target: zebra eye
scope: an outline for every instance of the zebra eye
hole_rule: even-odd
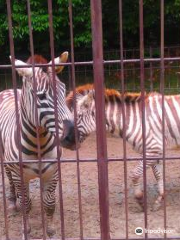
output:
[[[89,104],[88,103],[84,103],[84,108],[87,109],[89,108]]]
[[[92,111],[92,117],[95,117],[95,113],[96,112]]]
[[[41,100],[47,99],[46,98],[46,92],[42,92],[44,93],[37,93],[38,98]]]
[[[78,111],[77,112],[77,116],[79,119],[82,115],[82,112]]]

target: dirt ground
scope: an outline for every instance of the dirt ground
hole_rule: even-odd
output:
[[[83,236],[93,238],[100,237],[100,223],[99,214],[98,191],[98,182],[97,163],[82,162],[80,166],[81,196],[82,208]],[[124,238],[126,233],[125,197],[124,192],[124,167],[123,162],[109,162],[109,195],[110,217],[110,230],[112,238]],[[78,196],[77,163],[62,163],[62,177],[63,199],[65,233],[65,237],[72,238],[80,236],[79,214]],[[174,160],[166,162],[166,203],[167,229],[171,231],[167,236],[169,237],[173,236],[180,237],[180,161]],[[128,163],[127,177],[128,183],[128,231],[129,237],[136,237],[135,232],[135,227],[144,227],[144,213],[140,209],[133,197],[133,191],[130,177],[130,173],[137,163],[135,160]],[[156,212],[150,211],[157,194],[157,186],[154,178],[151,169],[147,170],[147,200],[148,208],[147,212],[148,228],[152,230],[164,229],[164,213],[163,209]],[[30,189],[33,206],[30,214],[31,228],[32,226],[31,239],[37,239],[42,237],[42,224],[40,198],[39,185],[39,180],[34,180],[31,184]],[[20,213],[13,213],[8,210],[8,227],[10,237],[14,239],[20,239],[21,235],[21,217]],[[95,134],[92,134],[83,144],[79,152],[80,159],[96,157],[96,141]],[[108,157],[121,157],[123,153],[122,146],[122,141],[120,138],[107,135]],[[0,179],[0,240],[5,238],[4,219],[2,184],[2,179]],[[59,189],[57,186],[57,198],[55,217],[55,224],[57,231],[55,238],[59,238],[61,235]],[[68,158],[76,158],[75,152],[64,150],[63,159]],[[132,150],[131,146],[127,145],[127,155],[132,157],[139,155]],[[163,233],[152,233],[148,237],[163,237]],[[168,152],[168,155],[180,156],[180,151],[175,151]],[[6,191],[8,194],[8,184],[6,178]]]

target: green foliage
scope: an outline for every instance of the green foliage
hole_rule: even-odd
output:
[[[49,49],[49,19],[47,1],[32,0],[30,1],[31,11],[31,22],[33,31],[33,35],[35,47],[35,51],[42,52],[46,53]],[[90,4],[88,0],[73,0],[73,13],[74,41],[75,47],[80,47],[84,44],[88,46],[91,42],[91,35],[90,12]],[[29,42],[29,30],[28,21],[27,0],[12,0],[11,3],[12,13],[13,31],[13,35],[16,49],[19,52],[23,51],[22,47],[27,49],[27,42]],[[63,47],[70,48],[70,36],[69,23],[68,0],[53,0],[53,24],[54,38],[57,48]],[[7,12],[3,10],[6,9],[6,3],[2,0],[0,0],[0,8],[1,12],[0,19],[0,49],[7,43],[8,39],[8,35]]]
[[[44,54],[48,53],[49,49],[49,19],[47,1],[34,0],[30,0],[31,10],[31,18],[35,51]],[[90,0],[72,0],[73,8],[73,19],[74,41],[75,48],[81,49],[87,48],[91,48],[91,41]],[[22,53],[29,48],[29,33],[27,7],[27,0],[11,0],[13,30],[13,34],[15,46],[15,50]],[[68,10],[69,0],[53,0],[53,25],[55,46],[57,51],[64,49],[70,49],[69,11]],[[113,48],[119,48],[119,11],[118,0],[111,1],[109,0],[102,0],[103,20],[103,31],[104,47],[108,49]],[[123,0],[123,28],[124,48],[139,47],[139,1],[135,0],[131,1],[127,0]],[[144,0],[144,31],[145,45],[159,45],[160,39],[160,1],[154,0]],[[177,44],[178,42],[180,30],[180,0],[165,0],[165,44]],[[0,52],[9,51],[8,40],[9,37],[8,32],[6,1],[4,0],[0,0]]]
[[[0,0],[0,46],[4,44],[5,43],[5,39],[7,34],[8,26],[7,27],[6,11],[6,6],[3,0]]]

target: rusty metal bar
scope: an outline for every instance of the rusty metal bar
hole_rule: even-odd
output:
[[[82,158],[84,159],[79,159],[80,162],[97,162],[98,160],[94,158]],[[76,162],[77,162],[77,159],[66,158],[66,159],[61,158],[61,163]],[[144,159],[141,157],[126,157],[127,161],[139,161]],[[124,161],[124,157],[121,157],[117,158],[109,158],[106,160],[111,162],[114,161]],[[42,163],[52,162],[58,162],[58,159],[41,159]],[[154,157],[148,158],[150,157],[146,157],[147,160],[163,160],[163,157]],[[38,163],[39,160],[35,160],[31,159],[33,160],[23,160],[23,163]],[[179,157],[175,157],[171,156],[173,157],[166,157],[166,160],[170,161],[172,160],[176,160],[180,161],[180,159]],[[19,163],[19,161],[4,161],[4,165],[5,164]]]
[[[104,120],[105,118],[105,108],[104,85],[104,78],[103,55],[103,47],[102,24],[102,10],[101,1],[91,0],[91,15],[92,37],[93,59],[94,87],[95,85],[96,119],[97,152],[98,164],[99,199],[100,215],[101,239],[104,240],[110,240],[109,218],[109,214],[108,181],[107,143],[106,142],[106,129]]]
[[[141,91],[142,101],[141,105],[142,113],[142,134],[143,154],[142,152],[143,160],[143,183],[144,197],[143,202],[144,200],[144,226],[147,230],[147,188],[146,169],[146,131],[145,112],[145,93],[144,74],[144,40],[143,21],[143,0],[139,0],[139,21],[140,27],[139,31],[140,35],[139,34],[140,40],[140,81]],[[148,237],[148,235],[146,232],[145,234],[145,239],[149,238]]]
[[[158,237],[148,237],[148,240],[164,240],[164,238]],[[178,235],[177,237],[173,236],[175,237],[169,237],[165,239],[170,240],[176,240],[180,239],[180,238]],[[101,240],[101,238],[94,238],[88,237],[90,238],[83,238],[83,240]],[[146,240],[146,239],[141,237],[139,238],[129,238],[129,240]],[[82,240],[79,238],[65,238],[65,240]],[[126,238],[111,238],[111,240],[126,240]],[[62,240],[59,238],[51,238],[51,240]],[[31,240],[44,240],[42,239],[28,239]]]
[[[150,64],[150,90],[152,93],[153,89],[153,80],[154,82],[153,77],[153,66],[151,61]],[[152,47],[150,47],[150,58],[152,58]]]
[[[144,58],[144,63],[153,62],[160,62],[161,60],[161,58]],[[74,62],[75,67],[76,66],[83,65],[93,65],[93,61],[85,61],[83,62]],[[123,63],[140,63],[140,59],[138,58],[136,59],[123,59]],[[103,60],[103,64],[114,64],[121,63],[121,60]],[[164,61],[180,61],[180,57],[166,57],[165,56]],[[73,64],[70,62],[66,63],[61,63],[54,65],[57,66],[68,66]],[[10,64],[6,64],[4,65],[0,65],[0,69],[12,68]],[[35,64],[35,66],[39,67],[46,66],[50,66],[53,64]],[[26,66],[22,65],[22,66],[20,65],[15,68],[23,68]],[[27,64],[26,67],[32,67],[32,64]]]
[[[76,147],[78,142],[77,120],[76,101],[76,92],[75,87],[76,89],[75,80],[75,74],[74,55],[74,43],[73,39],[74,39],[73,32],[73,28],[72,9],[72,0],[69,0],[69,11],[70,29],[71,48],[71,61],[72,65],[71,66],[71,73],[72,79],[71,84],[72,82],[73,96],[74,111],[75,125],[75,129]],[[80,239],[82,240],[83,238],[83,220],[82,213],[81,188],[80,168],[80,164],[79,151],[77,148],[76,152],[77,166],[77,171],[76,169],[77,174],[78,190],[79,215],[80,229]]]
[[[51,58],[52,62],[52,66],[53,72],[52,70],[53,83],[54,99],[55,117],[56,138],[57,150],[58,167],[59,183],[59,196],[60,200],[59,202],[60,208],[61,226],[61,234],[62,240],[66,239],[65,238],[65,233],[64,214],[63,193],[62,188],[62,182],[61,163],[60,159],[61,157],[60,146],[60,142],[58,130],[58,124],[57,105],[57,94],[56,89],[55,72],[55,68],[54,57],[55,59],[54,50],[54,44],[53,25],[53,21],[52,4],[52,0],[48,0],[48,5],[49,23],[49,28],[50,42]]]
[[[37,100],[37,83],[35,77],[35,72],[34,53],[34,49],[33,34],[32,32],[33,30],[31,22],[31,11],[30,0],[27,0],[28,19],[29,33],[30,49],[32,60],[33,79],[33,87],[35,95],[35,103],[36,101],[35,110],[35,118],[36,124],[37,142],[38,158],[39,164],[39,168],[40,186],[40,200],[41,212],[43,236],[43,240],[46,240],[46,234],[45,221],[43,205],[43,190],[42,171],[42,164],[41,160],[42,160],[41,154],[40,143],[40,137],[38,127],[38,119]]]
[[[22,150],[20,135],[21,137],[20,123],[20,119],[18,109],[18,105],[17,86],[16,76],[15,67],[15,54],[14,47],[13,34],[12,29],[13,29],[12,25],[12,21],[11,16],[12,16],[11,9],[11,5],[10,0],[6,0],[7,6],[8,19],[9,33],[10,51],[11,56],[11,60],[12,76],[13,85],[15,101],[15,111],[17,130],[17,138],[18,150],[19,158],[20,176],[21,185],[22,197],[22,212],[23,218],[24,234],[25,240],[27,240],[27,224],[25,206],[25,198],[24,187],[23,170],[22,153],[21,148]]]
[[[127,177],[127,162],[126,139],[126,121],[125,108],[124,95],[125,91],[124,74],[124,67],[123,58],[124,60],[123,51],[123,25],[122,6],[122,0],[119,0],[119,17],[120,35],[120,55],[121,65],[120,63],[121,71],[121,85],[122,93],[121,91],[122,97],[122,112],[123,130],[123,150],[124,168],[124,182],[125,200],[125,207],[126,231],[126,239],[130,239],[128,237],[128,196]]]
[[[164,214],[164,229],[167,229],[167,222],[166,203],[166,192],[165,188],[166,184],[166,180],[165,176],[166,176],[165,172],[166,168],[165,159],[166,161],[165,142],[165,104],[164,99],[165,101],[164,92],[164,70],[165,72],[164,63],[164,0],[161,0],[160,5],[160,14],[161,18],[160,23],[161,44],[160,48],[161,50],[161,61],[160,63],[161,67],[160,76],[160,91],[162,95],[162,130],[163,146],[163,150],[162,154],[163,158],[163,178],[164,196],[164,208],[163,206]],[[167,234],[168,233],[164,232],[164,239],[167,239]]]

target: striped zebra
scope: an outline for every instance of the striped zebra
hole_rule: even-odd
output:
[[[145,96],[145,123],[146,130],[145,134],[146,148],[146,156],[148,160],[146,160],[146,166],[151,167],[158,185],[158,196],[153,206],[153,210],[158,210],[161,206],[163,201],[164,193],[162,166],[157,160],[153,160],[154,157],[162,157],[163,146],[162,125],[162,95],[158,93],[152,93]],[[142,122],[142,101],[141,94],[137,93],[126,93],[124,96],[125,116],[126,122],[125,121],[126,131],[126,139],[132,146],[135,150],[141,154],[143,153]],[[82,86],[76,89],[77,99],[77,124],[81,142],[93,131],[96,129],[95,112],[95,92],[92,86],[84,85],[84,92]],[[172,147],[180,145],[180,95],[176,95],[172,96],[165,96],[164,102],[165,138],[166,146]],[[106,125],[107,129],[111,132],[118,131],[121,138],[123,135],[122,106],[122,96],[118,91],[111,89],[105,89],[105,103]],[[143,173],[143,161],[139,161],[131,175],[134,189],[134,194],[137,201],[143,209],[143,192],[141,189],[140,179]],[[73,107],[72,96],[72,92],[66,97],[67,105]],[[148,159],[152,157],[152,161]]]
[[[10,164],[5,164],[5,169],[10,185],[10,192],[9,196],[10,208],[16,210],[16,200],[19,200],[21,211],[23,206],[22,197],[22,190],[21,177],[19,163],[13,163],[11,162],[19,160],[19,146],[18,139],[20,139],[20,144],[22,152],[22,159],[29,160],[38,159],[38,130],[39,134],[40,153],[41,159],[57,159],[57,150],[55,120],[55,106],[53,82],[54,80],[56,84],[57,121],[58,131],[61,146],[71,149],[75,149],[75,145],[74,123],[72,114],[66,105],[65,100],[65,85],[61,82],[57,76],[53,77],[53,70],[51,66],[45,67],[45,70],[41,67],[34,67],[34,79],[33,81],[33,71],[32,67],[26,67],[27,63],[19,60],[15,60],[15,66],[24,66],[24,68],[16,68],[19,75],[22,76],[22,90],[17,90],[18,102],[18,109],[20,128],[20,137],[18,138],[16,119],[15,103],[14,90],[5,90],[0,93],[0,132],[2,143],[3,157],[5,161],[11,161]],[[58,179],[58,168],[57,163],[46,163],[44,161],[41,165],[41,173],[43,185],[43,205],[46,216],[46,231],[49,236],[53,235],[56,232],[53,224],[53,216],[55,209],[55,190]],[[23,172],[25,209],[27,217],[27,224],[28,234],[30,231],[30,227],[28,217],[31,207],[31,200],[29,196],[29,182],[30,180],[40,176],[40,172],[39,163],[23,163]],[[68,52],[64,52],[61,56],[54,59],[55,64],[67,62]],[[34,63],[46,63],[47,61],[41,57],[34,55]],[[55,69],[56,73],[60,72],[63,68],[63,66],[56,66]],[[33,85],[34,80],[36,81],[36,99]],[[28,58],[28,63],[32,63],[32,58]],[[37,118],[35,117],[36,105],[37,107]],[[36,124],[36,118],[38,121]]]

